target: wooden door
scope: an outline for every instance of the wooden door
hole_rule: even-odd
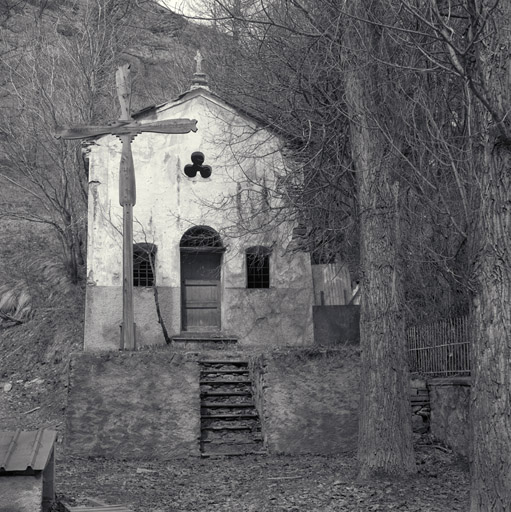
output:
[[[183,331],[203,332],[220,330],[220,280],[221,254],[210,252],[181,252],[181,261],[182,301],[182,327]]]

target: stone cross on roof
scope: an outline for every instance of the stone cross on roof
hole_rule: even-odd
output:
[[[196,56],[193,58],[196,62],[196,70],[193,76],[191,85],[190,90],[201,88],[209,90],[208,83],[207,75],[202,71],[202,61],[204,60],[199,50],[197,50]]]
[[[200,52],[200,50],[197,50],[196,57],[195,55],[194,59],[196,62],[196,73],[194,74],[201,74],[202,72],[201,65],[203,58]]]

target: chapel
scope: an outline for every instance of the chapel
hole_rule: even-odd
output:
[[[283,177],[293,172],[283,155],[284,142],[280,135],[265,128],[247,113],[236,108],[210,90],[206,75],[201,71],[199,53],[197,69],[189,89],[174,100],[143,110],[132,116],[140,123],[182,118],[197,119],[197,133],[183,134],[140,133],[132,143],[138,198],[133,211],[134,229],[133,251],[134,307],[137,347],[165,344],[161,321],[172,339],[196,338],[235,341],[242,346],[300,346],[313,344],[313,277],[310,255],[298,247],[294,234],[296,226],[285,213],[279,188]],[[84,351],[118,350],[122,317],[122,209],[119,203],[119,165],[122,144],[114,135],[104,135],[88,145],[89,172],[88,250]]]

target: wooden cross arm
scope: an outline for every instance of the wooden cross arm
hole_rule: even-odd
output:
[[[185,134],[191,132],[197,132],[197,120],[183,119],[173,119],[169,120],[165,120],[142,124],[140,124],[141,132],[163,133],[172,134]]]
[[[67,128],[57,127],[55,134],[57,139],[69,139],[69,140],[95,137],[108,134],[117,135],[132,135],[134,136],[143,132],[148,132],[168,134],[185,134],[191,131],[197,132],[197,120],[183,119],[172,119],[168,120],[158,121],[143,124],[136,121],[125,122],[121,121],[108,125],[102,126],[87,126]]]
[[[87,125],[76,127],[67,128],[63,127],[56,127],[55,136],[58,139],[78,139],[98,136],[112,133],[113,134],[122,127],[131,123],[127,122],[118,122],[103,126],[93,126]]]

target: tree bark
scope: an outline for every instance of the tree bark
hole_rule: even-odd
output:
[[[378,115],[378,67],[368,53],[353,55],[345,74],[347,106],[351,122],[351,146],[357,181],[360,218],[360,258],[362,291],[360,329],[362,359],[361,372],[361,394],[358,455],[360,467],[359,476],[365,479],[377,474],[400,475],[414,473],[416,469],[412,443],[411,412],[409,397],[409,377],[405,339],[405,332],[399,264],[399,190],[397,182],[393,184],[392,173],[399,161],[393,154],[387,139],[375,121]],[[356,47],[378,50],[379,41],[374,26],[360,22],[353,28],[350,43]],[[375,4],[358,0],[354,14],[365,20]],[[358,46],[356,34],[361,38]]]
[[[496,141],[489,139],[486,144],[481,180],[482,190],[478,239],[482,241],[476,259],[475,274],[477,293],[474,304],[473,355],[473,378],[471,400],[472,451],[471,472],[471,512],[502,512],[510,510],[511,498],[511,152],[509,147],[494,145]]]
[[[483,0],[471,13],[475,28],[483,27],[474,55],[475,68],[469,71],[476,76],[474,91],[484,96],[480,105],[476,128],[481,134],[481,164],[478,174],[481,193],[478,228],[474,236],[474,244],[477,249],[474,270],[476,293],[474,304],[473,355],[473,378],[471,394],[471,512],[509,512],[511,505],[511,121],[508,116],[511,106],[511,3],[507,1],[496,2]],[[491,14],[489,21],[482,26],[485,14]]]

